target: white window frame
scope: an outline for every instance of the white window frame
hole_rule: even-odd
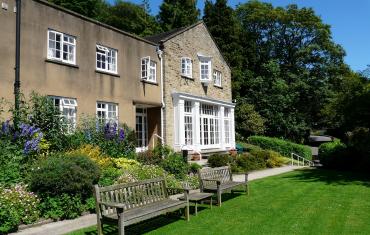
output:
[[[185,100],[184,103],[184,137],[185,145],[193,145],[194,141],[194,133],[193,129],[194,125],[193,110],[193,104],[191,101]]]
[[[214,148],[220,147],[220,119],[219,114],[220,110],[220,106],[205,103],[201,103],[200,106],[200,118],[199,122],[200,128],[200,140],[201,148],[211,148],[216,147]]]
[[[148,137],[148,123],[147,108],[140,107],[136,107],[136,128],[137,146],[136,151],[139,152],[144,151],[148,149],[149,138]],[[139,118],[141,118],[142,122],[140,123],[137,122],[138,117]],[[138,112],[138,109],[142,110],[140,111],[142,112]]]
[[[147,57],[143,57],[141,60],[141,80],[150,82],[155,83],[157,82],[156,77],[156,67],[157,63],[149,58],[151,57],[149,56]]]
[[[187,57],[182,57],[181,60],[181,75],[189,78],[192,78],[192,62],[191,58]]]
[[[118,125],[119,116],[118,113],[118,104],[114,103],[106,102],[102,102],[98,101],[96,104],[96,115],[98,120],[102,123],[115,123]]]
[[[52,96],[49,98],[51,98],[56,108],[57,107],[58,107],[61,114],[61,117],[65,119],[67,123],[67,133],[72,133],[74,132],[76,128],[77,118],[77,101],[75,98],[71,98],[61,97]],[[73,112],[71,116],[69,112],[68,113],[67,115],[63,112],[68,110]],[[56,101],[56,100],[58,100],[58,105]]]
[[[117,74],[118,56],[118,50],[100,45],[96,44],[96,70],[111,73]],[[98,60],[98,56],[100,56],[100,58],[104,58],[105,59]],[[98,66],[99,61],[100,63],[100,69]],[[105,68],[102,68],[103,66],[102,67],[103,63]]]
[[[213,75],[214,85],[218,87],[222,87],[222,73],[220,71],[216,70],[214,70]]]
[[[212,64],[211,59],[206,57],[203,57],[199,59],[200,79],[201,82],[210,82],[212,79]],[[206,70],[206,69],[202,68],[202,66],[207,66],[207,71],[207,73],[203,73],[203,70]],[[206,76],[207,74],[207,78],[202,77],[205,76]]]
[[[225,106],[224,111],[224,142],[226,146],[230,146],[231,142],[231,112],[230,108],[226,108]]]
[[[51,60],[55,60],[70,64],[76,64],[76,37],[64,33],[58,32],[54,30],[48,29],[47,36],[47,58]],[[70,59],[64,59],[64,54],[67,53],[67,58],[69,58],[68,54],[72,54],[72,58]],[[50,34],[55,34],[55,36],[54,40],[50,38]],[[68,37],[67,38],[72,40],[72,42],[64,40],[64,37]],[[65,50],[64,46],[68,47],[66,48],[73,49],[70,51],[65,51]],[[58,34],[60,38],[60,41],[58,42],[56,38]],[[58,43],[60,44],[59,49],[56,48],[57,43]],[[59,51],[59,57],[56,56],[56,51]],[[50,46],[53,41],[54,43],[54,47]],[[55,50],[55,53],[53,53],[53,50]]]

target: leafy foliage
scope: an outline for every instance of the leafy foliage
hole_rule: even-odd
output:
[[[248,143],[258,146],[264,149],[271,150],[273,150],[279,153],[284,156],[289,157],[291,153],[294,153],[299,155],[307,159],[311,159],[312,158],[312,154],[311,149],[307,146],[293,143],[293,142],[288,141],[276,138],[267,137],[261,136],[252,136],[248,138]]]
[[[52,196],[60,195],[64,193],[72,195],[76,195],[79,194],[85,198],[91,195],[93,186],[98,180],[100,175],[100,171],[97,165],[87,157],[82,155],[78,156],[69,157],[62,155],[52,155],[47,158],[38,160],[33,166],[32,170],[29,177],[29,185],[31,190],[39,194],[44,194]]]
[[[263,134],[265,130],[265,125],[264,127],[265,120],[254,110],[254,106],[243,102],[240,102],[236,107],[236,112],[237,114],[235,122],[236,131],[243,137],[247,137],[251,135],[259,134]]]
[[[188,26],[197,22],[200,13],[196,6],[197,0],[164,0],[160,7],[160,11],[158,15],[158,21],[162,27],[163,31],[168,31],[174,29],[183,27]]]
[[[220,167],[229,165],[230,161],[231,161],[231,157],[229,155],[225,154],[213,154],[215,155],[211,155],[208,159],[208,163],[210,166],[211,167]]]
[[[22,168],[23,153],[19,146],[15,145],[8,139],[4,138],[0,138],[0,150],[1,148],[0,155],[0,185],[9,186],[18,183],[22,180],[22,176],[21,172]]]
[[[183,179],[188,172],[189,168],[188,164],[185,162],[184,161],[181,155],[177,154],[172,154],[168,156],[160,163],[160,166],[167,172],[174,175],[178,179]]]
[[[19,184],[8,188],[4,188],[0,186],[0,234],[6,234],[9,232],[16,231],[20,223],[30,224],[36,221],[39,217],[40,213],[38,209],[39,204],[39,200],[37,196],[33,193],[28,191],[24,185]]]
[[[101,13],[101,8],[104,7],[105,1],[103,0],[53,0],[47,0],[50,2],[55,4],[83,15],[89,17],[94,18],[98,18]]]

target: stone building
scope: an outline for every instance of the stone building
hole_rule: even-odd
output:
[[[23,0],[21,4],[21,54],[20,69],[21,91],[27,97],[33,91],[50,97],[69,123],[70,132],[75,128],[82,114],[94,116],[107,122],[118,122],[125,123],[136,130],[138,142],[137,150],[141,151],[153,146],[163,138],[164,142],[177,150],[190,149],[201,153],[223,151],[235,147],[234,128],[234,105],[231,101],[231,77],[229,68],[203,22],[199,22],[191,26],[144,39],[52,4],[44,0]],[[0,31],[0,97],[13,101],[16,14],[15,0],[0,0]]]
[[[208,154],[216,152],[224,152],[235,147],[234,109],[235,105],[232,103],[231,80],[231,72],[220,51],[206,27],[204,23],[201,21],[193,25],[146,38],[149,40],[159,44],[160,49],[164,52],[161,54],[162,62],[164,117],[162,123],[163,130],[162,134],[167,144],[174,147],[178,151],[186,149],[196,153]]]

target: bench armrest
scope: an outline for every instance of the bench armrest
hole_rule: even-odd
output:
[[[249,172],[246,172],[244,173],[245,177],[245,182],[248,182]]]
[[[98,204],[103,205],[108,207],[112,207],[120,209],[124,209],[125,205],[121,203],[109,202],[98,202]]]

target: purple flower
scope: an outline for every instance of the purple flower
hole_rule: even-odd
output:
[[[10,125],[9,122],[10,122],[8,119],[7,121],[2,123],[2,129],[1,129],[3,134],[5,135],[9,134],[10,129]]]
[[[122,141],[123,141],[125,137],[125,133],[123,128],[120,128],[119,133],[119,140]]]

